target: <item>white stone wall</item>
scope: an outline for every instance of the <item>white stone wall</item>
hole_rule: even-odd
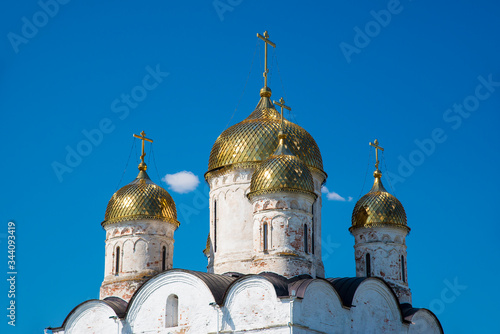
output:
[[[214,308],[211,304],[215,303],[214,296],[203,280],[189,272],[181,270],[172,270],[156,276],[145,283],[132,300],[125,318],[118,323],[110,317],[116,316],[112,309],[102,301],[90,301],[82,304],[72,311],[62,330],[58,334],[118,333],[122,334],[157,333],[185,334],[216,333],[218,324],[220,333],[305,334],[331,334],[338,333],[367,334],[436,334],[441,333],[439,322],[429,310],[421,309],[407,319],[403,320],[397,301],[389,287],[377,278],[365,279],[357,288],[354,294],[351,307],[344,305],[336,290],[326,280],[314,280],[308,284],[301,297],[278,297],[273,285],[264,277],[257,275],[242,277],[229,286],[222,304]],[[169,327],[167,321],[169,309],[167,308],[168,298],[173,295],[178,296],[177,325]]]
[[[365,280],[357,289],[352,302],[352,306],[350,311],[351,319],[350,333],[357,334],[371,334],[386,333],[391,334],[408,333],[408,325],[403,323],[397,301],[388,287],[383,283],[374,279],[369,280]]]
[[[221,309],[221,329],[230,333],[250,332],[261,333],[285,333],[289,330],[287,326],[290,316],[290,308],[286,300],[282,301],[277,297],[274,287],[269,281],[262,277],[258,276],[253,276],[242,280],[232,286],[228,292],[224,305]]]
[[[229,171],[225,174],[212,176],[208,181],[210,186],[210,222],[211,256],[213,259],[213,268],[208,267],[208,272],[221,274],[227,272],[234,272],[247,273],[252,253],[253,244],[252,231],[252,205],[245,195],[249,192],[251,177],[254,170],[250,168],[247,169],[234,169]]]
[[[349,333],[351,316],[349,310],[343,306],[340,298],[330,284],[322,280],[318,280],[313,282],[308,286],[303,299],[296,299],[293,303],[294,314],[293,323],[299,326],[307,327],[323,333],[337,334],[345,333]],[[311,333],[305,331],[302,333]]]
[[[174,241],[173,236],[176,226],[162,221],[150,219],[139,221],[129,221],[106,225],[105,260],[105,276],[101,288],[100,299],[110,296],[116,296],[128,301],[132,295],[142,284],[145,280],[162,271],[163,263],[163,246],[166,250],[166,259],[165,270],[172,268],[173,258],[173,247]],[[120,256],[118,270],[116,264],[116,256]]]
[[[253,212],[253,249],[254,255],[251,263],[250,272],[255,274],[265,271],[270,271],[286,277],[291,277],[302,274],[308,274],[314,277],[318,276],[324,277],[324,270],[322,264],[318,267],[317,263],[322,263],[320,255],[315,252],[317,247],[312,248],[321,242],[315,230],[318,226],[313,226],[312,207],[315,200],[314,196],[301,193],[279,192],[277,193],[259,195],[252,198]]]
[[[252,205],[246,196],[250,190],[251,178],[254,172],[254,168],[231,168],[227,170],[210,175],[208,181],[210,188],[210,233],[211,243],[210,261],[207,268],[208,272],[221,274],[228,272],[255,273],[252,262],[254,254],[254,238],[253,209]],[[315,192],[318,197],[314,205],[314,232],[315,238],[314,247],[316,272],[318,276],[325,275],[321,258],[321,185],[324,181],[324,174],[312,170]],[[264,267],[260,271],[273,271]],[[214,230],[217,225],[217,231]]]
[[[103,302],[97,300],[93,300],[82,304],[78,308],[69,318],[66,322],[65,327],[63,331],[57,331],[58,334],[74,334],[107,333],[121,333],[123,325],[116,315],[112,308]]]
[[[130,306],[126,319],[129,331],[126,333],[167,333],[178,334],[191,333],[195,334],[212,332],[216,332],[216,311],[209,304],[215,301],[210,291],[204,283],[199,278],[184,272],[174,270],[153,278],[140,290]],[[178,299],[178,321],[177,326],[170,326],[167,322],[167,301],[170,295],[176,295]]]
[[[409,329],[408,334],[424,333],[429,334],[440,334],[441,330],[437,319],[434,314],[429,311],[425,309],[421,309],[414,314],[410,319],[411,323]]]
[[[321,245],[322,227],[322,197],[321,188],[326,179],[324,174],[316,170],[310,170],[313,177],[314,185],[314,191],[317,196],[315,203],[314,201],[313,216],[313,220],[315,236],[315,249],[316,259],[317,277],[324,277],[324,269],[322,259],[322,249]]]
[[[367,276],[366,254],[370,253],[371,271],[370,276],[380,277],[387,281],[393,288],[401,303],[411,303],[411,294],[408,283],[407,268],[407,255],[405,239],[407,234],[406,230],[401,228],[385,226],[370,228],[358,228],[353,230],[352,233],[355,239],[355,248],[356,277],[362,277]],[[404,265],[402,265],[401,256],[404,256]]]

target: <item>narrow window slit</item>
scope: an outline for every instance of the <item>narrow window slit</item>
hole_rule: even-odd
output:
[[[313,256],[315,253],[315,225],[314,208],[314,203],[312,206],[312,237],[311,235],[312,252]]]
[[[367,253],[366,256],[366,275],[367,277],[371,277],[371,260],[370,253]]]
[[[401,273],[402,281],[405,282],[406,282],[405,267],[405,259],[403,255],[401,257]]]
[[[215,199],[214,204],[214,238],[213,242],[214,248],[214,253],[217,252],[217,219],[218,221],[217,212],[217,202]]]
[[[308,253],[308,245],[309,247],[308,238],[308,231],[307,224],[304,224],[304,250],[307,255]]]
[[[263,251],[268,251],[268,225],[269,224],[265,223],[263,225]]]
[[[116,248],[115,269],[115,275],[117,275],[119,274],[120,258],[120,247],[118,247]]]
[[[165,271],[166,269],[166,248],[167,247],[163,246],[162,253],[162,271]]]

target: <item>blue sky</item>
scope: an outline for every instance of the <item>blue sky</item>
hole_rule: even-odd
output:
[[[256,107],[262,85],[263,45],[255,36],[267,29],[277,48],[270,52],[270,84],[275,101],[283,95],[292,112],[288,117],[312,134],[320,148],[328,178],[326,186],[346,201],[330,200],[323,194],[323,259],[328,277],[355,276],[353,239],[348,230],[355,201],[371,187],[374,158],[367,143],[377,138],[385,149],[382,167],[385,185],[403,202],[412,230],[408,238],[408,278],[415,306],[429,308],[436,312],[447,333],[500,333],[496,322],[499,294],[491,278],[498,276],[498,191],[500,84],[499,3],[494,1],[458,1],[443,4],[424,0],[303,2],[228,1],[157,1],[62,1],[55,7],[53,0],[6,2],[0,14],[0,129],[3,138],[1,171],[4,176],[0,216],[0,248],[4,253],[1,267],[7,272],[7,223],[16,221],[17,244],[16,327],[7,326],[8,286],[5,279],[0,285],[1,316],[0,331],[10,333],[40,333],[46,326],[59,326],[75,305],[98,296],[104,268],[104,232],[101,227],[107,202],[117,189],[136,178],[140,144],[131,135],[143,131],[154,140],[153,154],[146,155],[151,179],[168,189],[177,204],[181,225],[175,234],[174,267],[205,271],[206,261],[202,253],[209,227],[208,188],[203,179],[213,141],[227,127],[242,120]],[[173,191],[160,178],[182,171],[192,171],[201,181],[195,190],[182,194]],[[67,156],[73,150],[83,152],[79,158]]]

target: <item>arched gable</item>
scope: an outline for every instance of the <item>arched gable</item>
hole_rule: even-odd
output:
[[[368,278],[363,280],[356,290],[352,302],[351,310],[352,324],[352,333],[366,334],[373,333],[400,333],[404,331],[407,326],[403,324],[403,319],[399,302],[393,291],[383,280],[376,278]]]
[[[260,275],[249,275],[244,276],[233,283],[229,288],[225,296],[221,327],[222,330],[248,330],[260,328],[265,324],[267,325],[272,323],[276,325],[287,323],[288,303],[282,303],[278,298],[275,287],[268,278]]]
[[[408,334],[443,334],[443,329],[439,321],[435,315],[430,311],[426,309],[417,309],[419,310],[412,315],[407,318],[407,319],[411,320],[411,325],[410,323]]]
[[[127,304],[126,302],[117,297],[111,297],[104,300],[89,300],[80,304],[71,311],[64,321],[62,326],[65,334],[85,334],[90,332],[95,333],[110,333],[117,332],[119,325],[121,329],[121,323],[119,318],[124,316],[124,312]]]
[[[294,303],[294,323],[319,331],[327,333],[346,333],[349,323],[349,310],[343,306],[342,301],[338,293],[328,281],[321,279],[308,279],[299,281],[292,285],[291,289],[296,289],[297,296],[302,298],[299,301]],[[298,318],[295,314],[299,314]]]
[[[216,312],[210,304],[222,300],[223,292],[219,294],[213,287],[219,286],[224,290],[235,278],[178,269],[174,269],[159,274],[148,281],[136,292],[130,302],[126,319],[133,332],[160,331],[168,326],[167,317],[167,299],[174,294],[178,300],[178,328],[187,333],[200,333],[216,330]]]

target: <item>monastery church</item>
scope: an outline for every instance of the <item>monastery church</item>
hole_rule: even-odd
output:
[[[45,331],[60,334],[195,333],[271,333],[275,334],[364,333],[444,333],[440,322],[430,310],[413,307],[407,272],[407,252],[405,240],[410,230],[403,205],[383,187],[377,151],[383,150],[376,139],[372,144],[376,153],[373,188],[355,204],[349,231],[354,238],[354,254],[356,277],[331,278],[325,277],[321,251],[322,202],[321,189],[327,178],[319,148],[311,135],[300,126],[284,118],[283,109],[290,109],[283,99],[273,102],[271,89],[267,85],[267,48],[276,46],[265,32],[256,36],[264,41],[265,53],[264,83],[256,108],[247,118],[227,129],[217,138],[211,150],[205,179],[210,188],[210,231],[204,253],[208,259],[207,272],[199,272],[186,269],[173,269],[174,232],[183,225],[178,221],[174,200],[167,191],[150,180],[144,160],[144,142],[153,142],[143,133],[134,136],[142,140],[142,153],[137,178],[118,190],[109,200],[102,225],[106,233],[104,279],[100,288],[100,298],[86,301],[75,307],[59,327],[48,327]]]

